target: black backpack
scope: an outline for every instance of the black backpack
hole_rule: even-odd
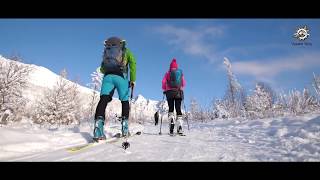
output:
[[[105,42],[105,47],[103,55],[103,61],[102,63],[106,72],[123,72],[125,69],[126,65],[124,60],[125,52],[126,52],[125,41],[115,37],[111,38],[110,38],[106,41]]]

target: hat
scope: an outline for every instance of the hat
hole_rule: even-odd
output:
[[[175,69],[179,68],[178,67],[178,65],[175,58],[173,58],[172,62],[171,60],[170,69],[176,68]]]

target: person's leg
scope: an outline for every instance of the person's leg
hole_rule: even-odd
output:
[[[178,117],[180,115],[181,117],[182,114],[181,109],[181,105],[182,99],[175,99],[175,109]]]
[[[105,119],[105,111],[108,103],[112,101],[112,97],[114,93],[114,89],[108,94],[102,94],[100,97],[100,99],[96,108],[95,117],[96,120],[99,117],[103,117],[101,118]]]
[[[169,97],[167,97],[167,100],[169,108],[168,117],[169,119],[174,117],[174,99]]]
[[[174,111],[174,99],[170,98],[167,98],[167,100],[169,108],[169,113],[173,113]]]
[[[182,99],[175,99],[175,107],[177,115],[176,122],[177,120],[177,133],[183,133],[182,129],[183,123],[183,119],[181,109],[181,105]]]
[[[119,100],[121,101],[122,107],[122,135],[125,136],[129,135],[129,127],[128,123],[129,117],[129,82],[127,79],[120,76],[115,75],[113,78],[113,80],[119,96]]]
[[[112,99],[112,98],[114,91],[114,86],[109,76],[107,75],[108,76],[104,76],[102,83],[100,95],[101,95],[100,98],[99,102],[96,108],[95,117],[95,126],[93,134],[94,134],[94,139],[96,140],[100,139],[104,139],[106,138],[104,133],[105,115],[105,110],[107,105]]]
[[[174,126],[174,99],[167,96],[167,100],[169,108],[168,118],[169,126],[169,130],[170,134],[173,134]]]

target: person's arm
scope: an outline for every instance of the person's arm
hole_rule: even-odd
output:
[[[130,67],[130,80],[131,82],[135,82],[136,80],[136,60],[133,55],[131,51],[127,48],[126,52],[126,56],[128,63]]]
[[[182,75],[182,86],[181,86],[183,91],[183,89],[184,89],[186,85],[186,81],[185,80],[184,75]]]
[[[166,89],[167,77],[168,73],[166,71],[166,73],[162,80],[162,89],[164,92],[168,89]]]
[[[103,73],[101,74],[105,74],[105,71],[103,67],[105,67],[103,65],[103,61],[100,66],[97,68],[98,72]]]

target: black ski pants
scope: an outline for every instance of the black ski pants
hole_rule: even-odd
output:
[[[100,96],[100,99],[98,104],[96,108],[95,119],[96,119],[100,116],[102,116],[105,120],[105,111],[108,103],[112,101],[112,97],[115,89],[113,89],[110,93],[109,95],[104,95]],[[122,117],[128,119],[129,117],[129,101],[121,101],[122,107]]]

